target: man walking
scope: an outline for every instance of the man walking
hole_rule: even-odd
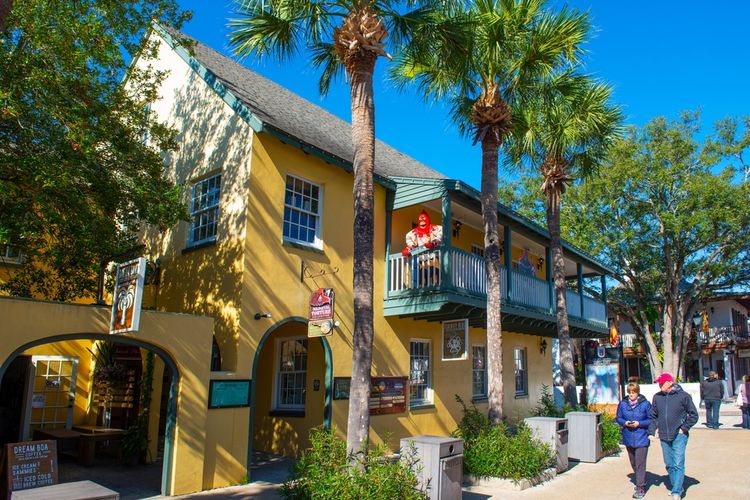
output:
[[[654,381],[660,386],[660,392],[656,393],[653,399],[651,411],[651,423],[649,427],[649,434],[654,435],[658,429],[664,460],[671,485],[672,500],[678,500],[682,497],[685,471],[685,454],[690,428],[697,423],[699,416],[691,397],[679,385],[675,385],[672,375],[665,372]]]
[[[715,429],[719,429],[719,418],[721,402],[724,396],[724,386],[722,381],[718,379],[718,374],[714,371],[710,371],[708,378],[702,381],[700,385],[700,397],[705,402],[706,414],[706,425],[710,428]]]

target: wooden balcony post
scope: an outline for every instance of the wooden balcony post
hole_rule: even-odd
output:
[[[577,262],[577,274],[578,292],[580,296],[580,318],[585,319],[584,312],[584,304],[583,281],[583,277],[582,264]]]
[[[506,271],[506,278],[507,300],[508,302],[512,302],[512,261],[512,232],[510,226],[506,224],[504,227],[504,263]]]
[[[390,268],[390,261],[389,257],[391,252],[392,226],[392,215],[395,197],[395,193],[389,190],[386,193],[386,205],[385,234],[385,258],[386,262],[385,264],[384,297],[388,297],[391,286],[390,282],[392,274]]]
[[[452,287],[451,266],[451,260],[452,256],[449,251],[451,244],[452,231],[451,208],[451,202],[448,190],[444,190],[441,199],[443,233],[443,237],[440,267],[441,271],[440,283],[442,287]]]
[[[607,312],[607,298],[606,277],[606,273],[601,275],[601,299],[604,305],[605,311],[605,318],[607,318],[608,317]]]

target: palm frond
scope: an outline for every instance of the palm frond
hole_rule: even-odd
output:
[[[345,70],[340,56],[332,43],[319,42],[311,47],[311,63],[313,67],[321,69],[321,76],[319,82],[319,91],[321,95],[326,96],[330,90],[331,85],[333,81],[344,76]]]

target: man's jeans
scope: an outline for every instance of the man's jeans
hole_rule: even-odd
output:
[[[671,484],[671,494],[681,495],[683,490],[683,486],[685,471],[685,453],[688,440],[688,436],[680,432],[673,441],[660,440],[661,444],[664,460]]]
[[[750,429],[750,405],[743,405],[741,410],[742,412],[742,424],[743,428],[748,429]]]
[[[721,400],[705,400],[705,404],[707,421],[708,427],[713,428],[719,428],[719,417],[721,402]]]

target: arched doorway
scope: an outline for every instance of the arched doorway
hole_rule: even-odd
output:
[[[172,356],[159,347],[135,338],[83,332],[49,336],[28,342],[15,349],[0,365],[0,414],[5,423],[10,423],[1,436],[2,443],[55,438],[58,444],[59,482],[90,479],[119,491],[118,485],[132,483],[132,474],[139,474],[138,489],[144,493],[164,494],[169,491],[175,419],[177,411],[176,395],[179,384],[179,372]],[[119,468],[122,440],[127,438],[125,429],[132,426],[138,411],[138,388],[144,374],[143,368],[147,359],[151,359],[151,395],[149,402],[152,412],[149,429],[150,458],[154,464],[136,469]],[[126,369],[121,387],[124,393],[107,404],[107,417],[103,415],[94,380],[92,359],[95,355],[95,342],[116,345],[115,356]],[[111,455],[104,454],[103,445],[111,445]],[[114,432],[111,439],[99,439],[106,432]],[[119,426],[123,426],[123,432],[117,432]],[[162,397],[164,390],[169,396]]]
[[[298,456],[309,444],[309,430],[318,426],[331,427],[333,367],[330,345],[325,337],[307,338],[307,319],[299,317],[290,317],[276,323],[266,331],[256,351],[253,364],[248,465],[252,460],[253,450],[288,456]]]

